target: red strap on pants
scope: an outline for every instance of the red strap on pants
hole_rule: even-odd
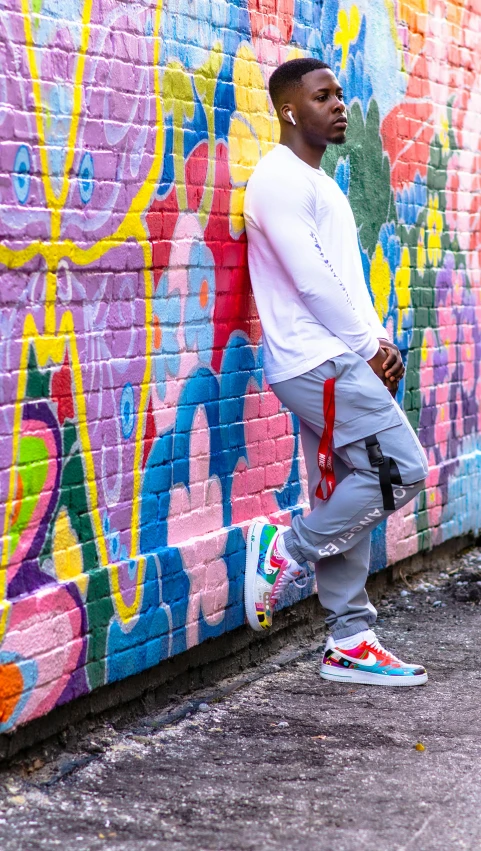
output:
[[[331,378],[326,380],[324,384],[324,398],[323,403],[325,424],[318,448],[318,464],[321,475],[320,481],[316,490],[316,497],[322,500],[328,500],[334,491],[336,484],[333,461],[333,439],[335,416],[335,378]]]

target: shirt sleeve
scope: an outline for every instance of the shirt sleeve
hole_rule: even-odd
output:
[[[367,309],[368,307],[369,324],[379,340],[381,338],[386,339],[390,339],[387,331],[382,324],[371,299],[367,286],[365,286],[365,298]]]
[[[377,332],[361,316],[353,304],[345,286],[334,270],[321,243],[315,218],[316,194],[314,185],[297,170],[292,174],[279,176],[277,181],[270,180],[263,186],[257,187],[254,199],[245,213],[250,225],[260,229],[278,260],[313,316],[334,335],[343,341],[348,347],[366,360],[372,358],[379,349]]]

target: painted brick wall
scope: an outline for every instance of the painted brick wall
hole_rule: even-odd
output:
[[[0,731],[7,731],[107,682],[120,679],[242,623],[243,527],[259,513],[287,519],[305,503],[297,421],[283,411],[263,380],[259,326],[249,289],[242,215],[243,188],[253,167],[279,133],[265,89],[272,68],[292,56],[315,55],[331,63],[344,87],[351,118],[348,142],[326,154],[325,166],[348,195],[356,215],[366,280],[380,316],[405,355],[408,371],[399,395],[429,454],[431,469],[427,488],[416,503],[376,532],[373,570],[479,526],[481,481],[479,361],[480,352],[481,1],[413,0],[130,0],[0,0],[0,532]]]

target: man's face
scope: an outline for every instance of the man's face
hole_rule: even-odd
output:
[[[304,75],[300,86],[294,89],[290,99],[293,106],[297,124],[305,140],[312,145],[343,144],[346,138],[347,117],[342,90],[338,81],[333,72],[328,69],[317,69]]]

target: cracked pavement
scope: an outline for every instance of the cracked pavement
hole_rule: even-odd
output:
[[[148,714],[125,725],[95,722],[80,740],[68,734],[33,749],[0,769],[0,846],[3,851],[33,851],[37,849],[151,851],[247,851],[261,847],[267,851],[355,851],[369,847],[380,851],[481,849],[480,719],[481,673],[477,649],[481,623],[481,550],[475,549],[453,561],[449,574],[422,574],[389,589],[379,606],[380,619],[377,630],[380,639],[404,660],[426,663],[430,678],[427,687],[396,689],[328,683],[317,676],[324,639],[289,647],[240,678],[221,682],[215,694],[198,693],[175,709],[176,716]]]

